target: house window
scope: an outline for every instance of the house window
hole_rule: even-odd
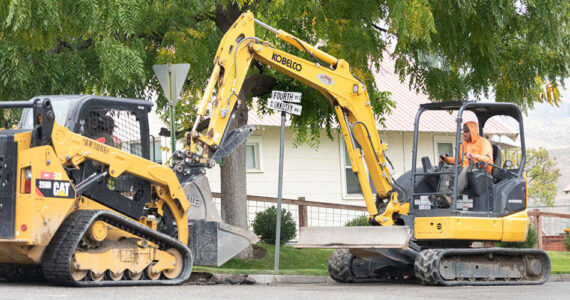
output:
[[[161,143],[160,139],[154,139],[156,140],[151,139],[149,142],[150,148],[150,160],[156,162],[154,163],[162,164],[163,162],[162,156]]]
[[[352,167],[345,144],[343,139],[341,139],[341,147],[340,151],[343,159],[341,159],[343,168],[342,172],[343,172],[342,176],[344,183],[345,190],[344,188],[346,198],[363,199],[362,190],[357,175],[353,172]],[[376,193],[376,191],[371,178],[369,174],[369,179],[372,193]],[[380,135],[383,143],[386,143],[386,136]],[[340,134],[339,137],[343,137]],[[365,172],[368,172],[367,168]]]
[[[262,154],[262,141],[260,136],[250,136],[246,143],[246,172],[260,172],[263,170],[262,165],[261,152]]]
[[[150,160],[161,165],[163,160],[162,157],[162,153],[160,140],[152,141],[154,140],[150,139],[149,144],[150,149],[149,154],[150,155],[149,160]],[[138,142],[130,143],[129,145],[130,149],[130,153],[142,153],[140,141]]]
[[[347,152],[345,149],[344,153],[345,159],[344,158],[345,164],[345,172],[346,192],[347,196],[358,196],[362,197],[362,191],[357,175],[353,172],[350,160]],[[375,188],[371,184],[372,192],[375,193]],[[372,180],[369,178],[370,182]]]
[[[444,142],[438,142],[437,145],[437,156],[442,155],[448,154],[449,156],[453,156],[453,145],[452,143]]]
[[[437,164],[439,161],[439,155],[443,155],[447,154],[451,157],[455,156],[454,155],[455,136],[451,135],[436,135],[433,137],[434,145],[434,162]]]

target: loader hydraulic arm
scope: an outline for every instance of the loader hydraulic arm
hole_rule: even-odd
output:
[[[369,222],[386,226],[394,224],[393,213],[407,214],[407,204],[401,205],[398,199],[398,192],[386,164],[385,150],[387,145],[382,144],[377,133],[376,125],[365,85],[356,77],[350,73],[350,66],[346,61],[336,58],[281,30],[277,30],[255,19],[251,11],[241,15],[223,37],[214,59],[214,67],[198,108],[196,120],[191,133],[187,133],[187,150],[195,154],[199,154],[204,159],[210,159],[227,145],[232,146],[232,141],[226,135],[241,88],[252,59],[259,61],[320,91],[334,106],[344,138],[352,168],[359,180],[370,217]],[[320,62],[311,62],[276,48],[271,44],[256,37],[254,29],[255,23],[275,33],[277,37],[319,60]],[[216,84],[217,90],[215,99],[211,104],[210,122],[205,133],[195,131],[201,119],[205,115]],[[388,199],[387,207],[379,212],[372,190],[367,170],[380,199]],[[229,134],[236,138],[238,134]],[[202,153],[197,153],[200,148]]]

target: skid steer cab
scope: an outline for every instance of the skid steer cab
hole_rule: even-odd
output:
[[[20,123],[10,129],[0,129],[0,246],[0,276],[8,279],[19,273],[24,277],[43,277],[53,284],[77,286],[152,285],[170,285],[183,283],[189,277],[194,264],[219,266],[256,240],[252,233],[223,223],[215,207],[202,166],[196,166],[187,174],[179,174],[168,166],[162,165],[157,140],[149,136],[148,116],[153,104],[143,100],[85,95],[71,96],[40,96],[27,101],[0,101],[0,111],[22,109]]]

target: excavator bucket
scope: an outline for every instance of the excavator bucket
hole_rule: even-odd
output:
[[[212,196],[208,180],[204,175],[199,175],[188,181],[181,184],[190,203],[189,218],[189,232],[190,236],[189,240],[190,246],[194,255],[194,265],[209,266],[220,266],[233,257],[245,249],[258,241],[257,237],[253,232],[227,224],[223,222],[214,202]]]

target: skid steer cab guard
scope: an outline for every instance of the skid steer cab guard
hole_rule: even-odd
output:
[[[422,155],[418,147],[419,131],[422,125],[422,116],[433,111],[444,111],[455,114],[456,128],[455,140],[453,144],[453,153],[436,153],[436,163],[439,155],[447,154],[454,157],[454,164],[448,165],[440,162],[439,165],[432,165],[430,158],[426,156],[421,157],[421,168],[412,168],[410,179],[411,192],[408,196],[411,202],[410,209],[410,215],[417,217],[444,215],[448,216],[453,215],[498,218],[526,210],[527,201],[526,192],[526,182],[523,176],[523,172],[526,159],[525,143],[522,113],[516,105],[509,103],[491,103],[460,101],[449,102],[422,104],[415,118],[412,166],[418,166],[418,157]],[[518,141],[511,140],[510,143],[496,143],[494,138],[490,141],[493,149],[493,163],[485,163],[474,160],[469,161],[468,181],[467,188],[463,191],[457,191],[458,177],[465,159],[465,153],[461,153],[463,140],[463,124],[468,121],[477,121],[480,136],[485,137],[485,126],[490,119],[495,117],[501,121],[508,119],[516,121],[519,130]],[[515,157],[518,162],[517,166],[513,166],[512,160],[507,159],[502,152],[507,147],[520,149]],[[433,202],[440,196],[447,196],[451,198],[451,203]],[[524,240],[526,233],[526,226],[519,234],[519,239]],[[489,132],[493,134],[513,134],[508,132]],[[453,188],[447,190],[441,188],[449,184]]]

